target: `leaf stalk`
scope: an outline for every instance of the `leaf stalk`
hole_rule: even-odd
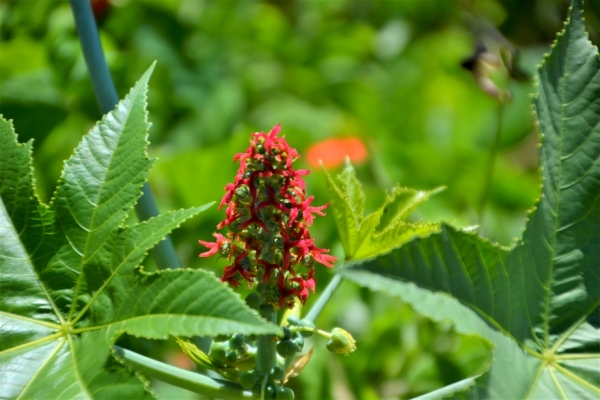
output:
[[[201,374],[192,372],[163,363],[118,346],[113,346],[116,356],[147,376],[155,378],[167,383],[198,393],[202,394],[208,397],[223,399],[258,399],[260,396],[256,393],[248,390],[244,390],[240,387],[232,383],[211,378]]]
[[[323,292],[319,297],[313,306],[310,310],[304,318],[314,323],[341,283],[342,279],[341,275],[336,274],[331,280]]]

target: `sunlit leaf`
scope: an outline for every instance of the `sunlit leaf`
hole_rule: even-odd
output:
[[[141,379],[111,356],[111,345],[123,333],[154,339],[163,339],[170,335],[185,336],[232,333],[263,334],[279,332],[277,327],[267,323],[246,307],[239,297],[209,273],[199,270],[180,269],[146,273],[139,266],[149,249],[185,220],[206,209],[209,205],[166,213],[135,225],[123,226],[124,221],[139,197],[151,164],[146,155],[147,139],[146,96],[151,67],[127,96],[86,135],[66,164],[51,204],[41,204],[34,194],[31,161],[31,143],[18,144],[10,122],[0,119],[0,294],[0,398],[138,398],[151,397]]]
[[[411,212],[420,204],[440,189],[428,192],[399,187],[394,188],[386,197],[384,204],[376,211],[364,217],[365,196],[362,186],[355,176],[354,168],[348,162],[342,172],[335,179],[326,173],[332,199],[332,209],[346,256],[346,260],[363,259],[387,252],[407,241],[417,236],[426,236],[439,230],[439,225],[431,223],[409,223],[405,221]]]
[[[574,0],[566,27],[539,69],[539,93],[534,102],[540,129],[543,136],[541,154],[543,185],[541,197],[530,216],[522,240],[511,249],[499,247],[471,233],[444,226],[439,234],[417,239],[375,259],[356,263],[340,271],[343,276],[360,284],[401,297],[418,311],[436,320],[451,319],[459,332],[479,334],[494,343],[493,360],[489,372],[477,379],[477,385],[466,393],[467,397],[490,398],[578,398],[597,399],[600,395],[600,202],[600,59],[597,49],[589,42],[584,28],[581,0]]]

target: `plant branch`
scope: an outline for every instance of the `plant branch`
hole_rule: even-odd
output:
[[[313,322],[317,319],[320,314],[339,286],[343,280],[340,274],[336,274],[331,280],[323,292],[319,297],[313,306],[304,319],[307,319]]]
[[[103,51],[89,0],[69,0],[73,13],[79,38],[96,97],[101,113],[105,114],[113,110],[119,100]],[[152,251],[153,256],[159,268],[177,268],[182,267],[177,257],[169,235],[167,235],[164,240],[158,243]],[[146,220],[159,214],[158,210],[150,188],[146,181],[142,189],[143,194],[138,201],[135,208],[139,220]]]
[[[274,335],[260,335],[257,340],[257,351],[256,366],[258,371],[262,374],[268,375],[273,367],[276,365],[276,343]],[[273,323],[277,324],[277,313],[273,312],[269,318]]]
[[[204,375],[178,368],[141,355],[132,351],[117,346],[113,346],[116,356],[147,376],[152,377],[176,386],[210,397],[222,399],[259,399],[259,394],[248,390],[244,390],[240,387],[230,382],[213,379]]]

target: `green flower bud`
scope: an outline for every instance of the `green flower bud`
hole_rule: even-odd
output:
[[[307,319],[304,319],[299,322],[299,326],[301,327],[305,327],[313,329],[315,329],[315,324],[311,321]],[[301,335],[304,337],[311,337],[313,334],[313,332],[311,331],[300,331]]]
[[[270,304],[261,304],[259,308],[259,313],[265,318],[269,318],[274,311],[274,307]]]
[[[252,264],[250,258],[248,257],[244,257],[246,258],[241,259],[239,263],[246,271],[250,270],[252,268]]]
[[[220,365],[226,365],[228,361],[227,358],[227,344],[220,342],[212,342],[209,352],[209,357],[213,360]]]
[[[229,241],[224,241],[226,242],[223,242],[219,250],[221,256],[226,257],[228,256],[230,252],[231,244]]]
[[[240,348],[236,349],[240,357],[242,357],[242,358],[248,355],[249,351],[249,346],[244,343]]]
[[[271,219],[267,219],[266,224],[270,232],[275,232],[279,229],[279,225]],[[276,237],[273,240],[274,245],[279,246],[277,247],[281,248],[282,242],[277,240],[280,238]],[[267,210],[266,208],[263,210]]]
[[[294,355],[298,350],[298,346],[297,345],[294,341],[288,339],[286,340],[281,340],[277,345],[276,349],[278,354],[283,357],[287,358]]]
[[[244,336],[240,334],[234,334],[229,341],[229,345],[231,349],[235,350],[239,350],[243,347],[245,343]]]
[[[265,387],[265,399],[274,399],[276,395],[276,390],[273,386],[269,385]]]
[[[275,381],[279,381],[283,380],[284,376],[285,376],[285,372],[283,368],[279,366],[275,366],[271,371],[271,376]]]
[[[243,198],[250,197],[250,192],[247,186],[245,185],[241,185],[235,188],[235,194],[238,196]]]
[[[279,386],[278,386],[276,390],[276,399],[279,400],[292,400],[296,397],[295,396],[294,392],[290,389],[285,387]]]
[[[287,320],[289,324],[289,325],[294,326],[298,326],[300,323],[300,321],[298,317],[294,315],[287,317]]]
[[[242,222],[240,219],[236,219],[238,220],[232,221],[229,225],[230,232],[231,231],[235,232],[239,231],[239,228]]]
[[[290,339],[292,338],[292,334],[290,330],[287,326],[286,326],[282,328],[283,334],[283,339]]]
[[[331,338],[327,341],[326,346],[328,350],[335,353],[342,354],[347,356],[356,350],[356,342],[352,336],[346,331],[340,328],[334,328],[331,333]]]
[[[314,256],[311,255],[313,254],[307,254],[302,260],[302,264],[308,268],[312,268],[314,265],[315,261]]]
[[[298,351],[301,351],[303,348],[304,344],[304,340],[302,336],[303,335],[298,334],[297,335],[293,340],[293,342],[297,345],[298,349]]]
[[[260,306],[261,302],[261,300],[260,296],[256,293],[250,293],[246,298],[245,300],[247,305],[251,308],[258,310]]]
[[[241,374],[240,375],[239,382],[241,386],[245,389],[252,389],[256,385],[258,378],[258,374],[254,371],[248,371]]]
[[[233,363],[237,361],[238,357],[237,352],[235,351],[227,351],[226,354],[226,358],[228,362]]]

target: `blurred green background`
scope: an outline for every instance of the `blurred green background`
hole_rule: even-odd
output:
[[[461,66],[481,40],[499,58],[501,49],[520,50],[519,68],[533,78],[535,68],[561,28],[569,6],[566,0],[326,0],[299,1],[101,0],[94,3],[107,60],[121,98],[155,59],[159,62],[150,83],[150,156],[158,158],[149,181],[162,211],[220,201],[225,184],[232,181],[238,166],[232,162],[233,155],[246,149],[251,131],[267,131],[279,122],[290,144],[303,155],[315,144],[329,138],[358,137],[368,149],[369,158],[356,168],[368,195],[368,207],[373,210],[395,184],[421,189],[448,187],[413,214],[415,220],[447,221],[458,226],[478,226],[482,235],[507,246],[522,234],[527,210],[533,206],[539,187],[537,141],[530,97],[535,88],[534,79],[508,83],[513,100],[499,113],[499,103],[479,87],[472,73]],[[347,399],[408,398],[430,391],[481,371],[489,357],[488,345],[477,338],[456,335],[450,322],[435,323],[414,313],[409,306],[389,297],[344,283],[316,324],[326,330],[338,325],[350,331],[358,341],[358,351],[347,358],[326,353],[323,341],[315,340],[315,354],[305,371],[290,383],[299,399]],[[0,1],[0,113],[13,121],[21,142],[33,138],[38,196],[49,202],[64,161],[83,136],[100,117],[67,1]],[[224,214],[214,207],[175,231],[173,239],[182,263],[189,268],[209,268],[220,274],[224,260],[200,259],[198,239],[208,240]],[[171,341],[154,342],[123,338],[125,345],[144,353],[185,367],[187,363]],[[332,247],[334,255],[343,256],[332,216],[317,220],[312,231],[320,247]],[[318,205],[329,201],[323,173],[303,158],[297,167],[313,170],[306,182]],[[587,0],[586,19],[591,40],[597,45],[600,32],[600,2]],[[155,381],[156,394],[167,398],[191,399],[199,396]],[[492,179],[487,179],[499,118],[501,125]],[[332,275],[324,269],[317,274],[321,291]],[[150,257],[145,268],[156,268]]]

